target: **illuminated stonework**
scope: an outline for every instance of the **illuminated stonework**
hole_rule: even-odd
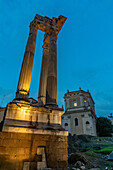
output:
[[[34,19],[30,24],[30,31],[27,43],[23,61],[20,74],[17,90],[16,95],[16,99],[27,99],[29,95],[30,84],[31,82],[32,70],[34,57],[36,40],[37,30],[40,30],[45,32],[45,34],[43,44],[43,57],[41,73],[40,79],[39,94],[38,99],[39,97],[39,105],[44,106],[42,105],[48,104],[49,106],[52,105],[56,105],[57,107],[57,54],[56,50],[57,48],[56,46],[57,36],[63,25],[66,20],[66,17],[62,16],[60,16],[57,18],[54,17],[51,19],[47,17],[43,17],[37,14]]]
[[[56,46],[57,36],[63,25],[67,17],[59,16],[58,18],[54,18],[43,17],[37,14],[34,19],[30,25],[30,31],[22,65],[15,99],[6,106],[3,116],[0,117],[0,167],[3,170],[7,169],[11,170],[15,169],[20,170],[31,170],[45,168],[49,168],[56,169],[58,168],[66,170],[68,166],[67,147],[67,138],[68,134],[61,125],[61,116],[64,112],[63,109],[58,107],[57,102],[57,57]],[[31,80],[33,63],[37,31],[38,30],[44,31],[45,33],[43,44],[43,56],[38,97],[38,101],[32,98],[29,98],[29,92]],[[1,114],[3,111],[1,109]]]

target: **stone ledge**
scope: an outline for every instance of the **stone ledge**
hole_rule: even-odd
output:
[[[46,130],[34,129],[22,128],[18,127],[20,128],[16,127],[10,127],[4,126],[2,131],[5,132],[10,132],[25,133],[37,134],[50,135],[64,136],[68,136],[68,132],[67,131],[63,131],[51,130]]]

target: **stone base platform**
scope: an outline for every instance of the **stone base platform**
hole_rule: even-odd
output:
[[[51,130],[64,131],[64,130],[61,125],[61,116],[64,112],[62,109],[58,108],[52,109],[45,107],[39,107],[38,105],[34,104],[32,104],[29,102],[21,100],[20,101],[16,100],[13,101],[7,105],[4,116],[3,122],[3,126],[2,131],[8,132],[20,132],[29,133],[31,132],[33,128],[36,134],[37,133],[36,131],[40,129],[41,130]]]
[[[67,164],[68,160],[67,155],[67,137],[65,136],[51,135],[32,134],[22,133],[4,132],[0,132],[0,169],[3,170],[34,170],[38,169],[38,166],[43,167],[43,163],[45,163],[48,168],[57,169],[57,168],[64,169],[66,170],[68,165]],[[42,159],[44,154],[39,154],[37,150],[41,148],[43,148],[45,151],[46,161],[44,162]]]
[[[48,168],[55,169],[59,168],[62,170],[66,170],[68,165],[67,140],[68,132],[67,132],[62,128],[61,123],[61,116],[64,112],[60,109],[51,109],[43,107],[38,107],[36,104],[34,105],[29,102],[25,101],[15,101],[14,99],[14,101],[8,104],[5,111],[3,120],[1,124],[0,135],[0,169],[5,170],[35,170],[43,168]]]

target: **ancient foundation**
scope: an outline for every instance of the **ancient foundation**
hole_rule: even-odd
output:
[[[68,133],[61,127],[61,116],[63,113],[63,111],[59,109],[55,110],[42,107],[37,107],[32,105],[31,106],[29,102],[21,101],[14,101],[10,103],[9,103],[6,109],[3,122],[2,131],[1,133],[0,131],[0,168],[3,170],[9,169],[14,170],[14,169],[21,170],[28,170],[35,169],[46,168],[48,167],[53,169],[54,168],[67,168],[67,137]]]
[[[48,135],[38,134],[20,133],[4,132],[0,132],[0,169],[4,170],[5,169],[12,170],[16,169],[20,170],[24,169],[26,170],[30,169],[35,170],[39,167],[43,166],[41,167],[59,168],[63,169],[61,168],[67,167],[67,137],[55,135]],[[46,159],[41,159],[45,156],[46,154]],[[38,152],[42,149],[44,149],[40,152],[42,153]]]

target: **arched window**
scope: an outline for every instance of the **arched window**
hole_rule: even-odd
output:
[[[86,121],[87,126],[89,123],[90,125],[89,121]]]
[[[68,126],[68,123],[65,123],[65,126]]]
[[[90,129],[90,125],[89,121],[86,121],[86,128],[87,130]]]
[[[75,126],[78,126],[78,120],[79,119],[75,118]]]

